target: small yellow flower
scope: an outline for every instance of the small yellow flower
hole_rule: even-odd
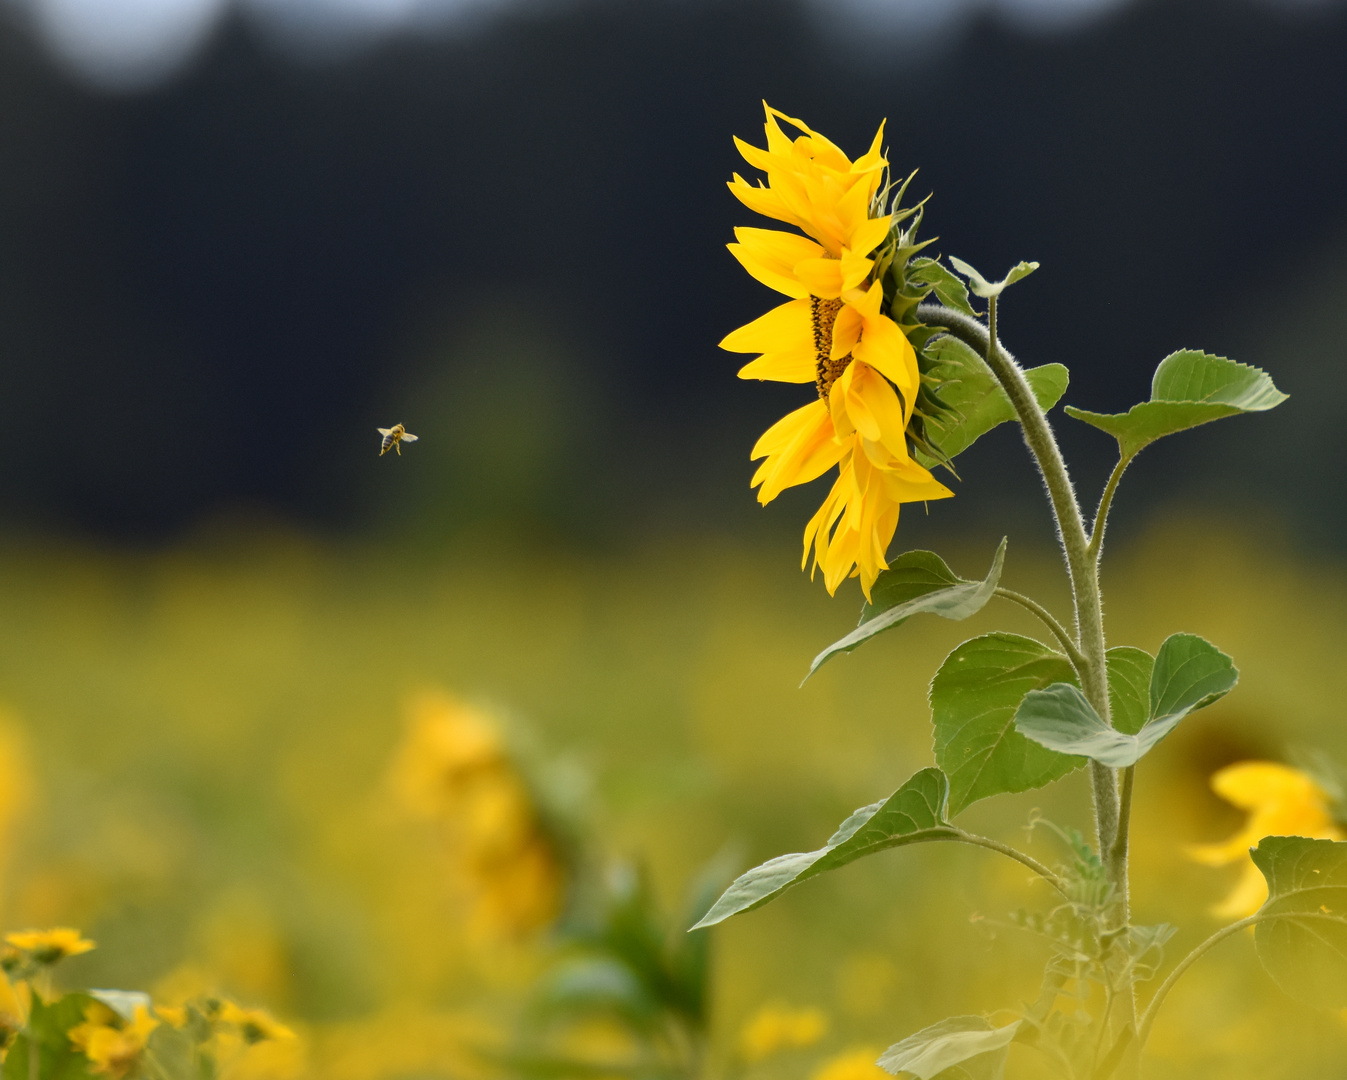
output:
[[[224,1001],[220,1011],[220,1021],[236,1026],[246,1042],[250,1044],[268,1040],[278,1041],[297,1037],[293,1031],[277,1021],[262,1009],[244,1009],[232,1002]]]
[[[6,934],[5,942],[28,953],[33,961],[47,965],[54,964],[64,958],[88,952],[96,947],[94,942],[83,938],[77,929],[60,927],[43,931],[31,930]]]
[[[915,350],[899,326],[883,312],[883,283],[871,279],[876,267],[875,251],[890,236],[891,214],[870,217],[887,162],[881,154],[882,124],[869,151],[854,162],[806,124],[766,107],[766,150],[735,140],[746,161],[767,174],[767,185],[752,186],[736,174],[729,188],[747,207],[801,229],[806,236],[774,230],[739,228],[729,249],[754,278],[792,299],[728,335],[720,345],[730,351],[761,354],[738,372],[741,378],[815,384],[817,399],[779,419],[755,444],[750,458],[764,459],[751,480],[764,506],[790,486],[808,483],[839,465],[839,480],[804,534],[805,564],[811,549],[830,592],[854,572],[867,596],[885,561],[902,503],[947,498],[953,494],[910,456],[907,437],[921,381]],[[780,129],[779,118],[803,133],[793,140]]]
[[[185,1027],[188,1019],[188,1012],[185,1005],[173,1006],[155,1004],[154,1010],[157,1017],[179,1031]]]
[[[1212,789],[1222,798],[1250,814],[1244,828],[1222,843],[1188,846],[1188,854],[1195,860],[1211,867],[1244,862],[1244,871],[1233,892],[1211,910],[1221,918],[1240,918],[1256,912],[1268,898],[1266,881],[1248,854],[1266,836],[1282,835],[1343,841],[1345,835],[1332,816],[1329,797],[1312,778],[1300,770],[1274,762],[1252,761],[1233,764],[1218,771],[1211,778]]]
[[[768,1004],[759,1009],[744,1026],[740,1034],[740,1053],[744,1060],[751,1063],[760,1061],[783,1049],[807,1047],[814,1044],[827,1033],[828,1017],[818,1008],[793,1009],[779,1004]]]
[[[92,1065],[93,1071],[120,1080],[137,1067],[150,1035],[160,1023],[144,1005],[136,1005],[132,1021],[125,1021],[111,1009],[99,1002],[86,1008],[85,1022],[71,1029],[68,1034],[71,1044],[83,1053]]]
[[[875,1063],[882,1051],[876,1047],[863,1047],[846,1051],[827,1060],[813,1073],[811,1080],[890,1080],[889,1075]]]

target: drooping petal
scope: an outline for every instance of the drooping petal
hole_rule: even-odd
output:
[[[753,458],[767,456],[751,480],[751,486],[760,486],[757,500],[765,506],[786,488],[808,482],[820,476],[839,461],[844,450],[834,438],[828,411],[821,401],[817,400],[789,415],[769,429],[754,447]]]
[[[851,378],[838,379],[834,392],[842,389],[846,411],[854,427],[865,439],[881,444],[900,460],[907,459],[906,432],[908,417],[898,396],[890,383],[862,361],[852,361],[844,375]]]
[[[852,351],[855,360],[868,364],[896,385],[903,398],[906,414],[910,419],[919,386],[920,376],[913,347],[897,325],[886,316],[881,315],[864,321],[861,338]]]
[[[890,229],[891,215],[886,215],[878,218],[868,219],[853,231],[846,246],[850,250],[861,255],[868,255],[887,238]]]

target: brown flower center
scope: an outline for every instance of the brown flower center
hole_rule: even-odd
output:
[[[834,324],[844,302],[840,299],[826,299],[810,296],[811,312],[816,358],[816,383],[820,398],[826,402],[833,384],[852,360],[850,352],[841,358],[831,359]]]

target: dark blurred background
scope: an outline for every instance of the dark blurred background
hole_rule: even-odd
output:
[[[802,388],[740,383],[718,338],[776,302],[723,251],[734,225],[756,223],[723,186],[740,162],[730,135],[761,142],[761,99],[808,121],[855,154],[885,116],[894,168],[916,169],[938,246],[996,275],[1021,257],[1044,265],[1005,305],[1004,339],[1028,363],[1063,361],[1073,370],[1067,403],[1113,411],[1145,397],[1154,364],[1175,347],[1199,347],[1267,367],[1293,400],[1274,414],[1206,430],[1147,452],[1125,494],[1131,513],[1190,494],[1262,515],[1286,515],[1305,542],[1341,548],[1347,437],[1340,422],[1347,315],[1347,4],[1218,0],[804,3],[800,0],[590,0],[419,9],[412,0],[215,2],[110,0],[10,0],[0,20],[0,422],[9,434],[0,479],[0,522],[149,542],[234,514],[268,515],[335,532],[396,527],[438,539],[489,519],[568,539],[663,527],[798,530],[797,510],[757,510],[748,491],[748,448],[765,425],[801,400]],[[961,496],[931,511],[948,528],[1019,506],[1036,481],[978,467],[1019,450],[1005,429],[968,455]],[[1103,437],[1064,418],[1058,423],[1083,485],[1093,489],[1111,463]],[[423,439],[403,461],[377,459],[374,428],[402,421]]]

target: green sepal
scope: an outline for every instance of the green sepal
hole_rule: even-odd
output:
[[[949,1080],[998,1080],[1002,1076],[1009,1047],[1020,1027],[1021,1020],[998,1028],[980,1016],[961,1016],[947,1019],[924,1029],[888,1048],[876,1063],[879,1067],[894,1075],[909,1075],[921,1080],[931,1080],[948,1072]]]
[[[44,1080],[96,1080],[88,1059],[71,1045],[68,1035],[70,1029],[85,1021],[85,1008],[95,1003],[95,999],[86,994],[69,993],[51,1002],[44,1001],[39,994],[34,994],[27,1023],[10,1047],[0,1074],[6,1080],[30,1080],[33,1076]],[[31,1060],[36,1049],[36,1061]]]
[[[822,849],[779,856],[739,876],[691,929],[700,929],[715,925],[734,915],[762,906],[796,884],[875,852],[914,843],[957,838],[958,834],[945,817],[950,783],[939,769],[927,768],[918,772],[885,800],[860,808],[848,817]]]
[[[849,652],[876,635],[899,625],[915,614],[930,613],[955,621],[966,619],[980,610],[993,596],[1002,571],[1008,539],[1002,538],[987,576],[981,582],[958,578],[937,554],[919,550],[905,553],[892,560],[888,569],[880,573],[871,589],[871,601],[863,607],[861,620],[857,628],[822,651],[814,659],[805,680],[812,676],[827,660],[840,653]]]
[[[950,255],[949,260],[958,272],[968,278],[971,289],[974,294],[985,299],[991,299],[999,296],[1006,287],[1026,277],[1039,268],[1040,263],[1022,261],[1010,270],[1006,277],[996,282],[988,282],[974,267],[962,260]]]
[[[933,258],[921,258],[913,260],[909,267],[908,275],[910,280],[928,286],[945,306],[977,319],[980,315],[970,306],[968,288],[961,280]]]
[[[936,762],[950,779],[950,814],[955,814],[984,797],[1039,788],[1085,764],[1083,758],[1067,756],[1045,748],[1015,730],[1013,719],[1027,693],[1075,678],[1068,659],[1039,641],[1002,631],[965,641],[945,659],[932,681],[930,691]]]
[[[1065,413],[1112,435],[1118,441],[1121,455],[1126,460],[1157,439],[1225,417],[1271,409],[1288,398],[1261,369],[1194,350],[1180,350],[1162,360],[1153,377],[1151,399],[1119,414],[1101,414],[1066,406]]]
[[[1027,694],[1015,714],[1015,728],[1041,746],[1060,753],[1084,756],[1116,769],[1132,766],[1178,725],[1191,712],[1209,705],[1232,690],[1239,677],[1231,659],[1199,636],[1177,633],[1164,641],[1151,668],[1148,691],[1149,718],[1134,734],[1106,724],[1076,685],[1064,681]],[[1138,672],[1145,666],[1130,652],[1119,657],[1110,656],[1110,683],[1116,668]],[[1134,683],[1112,700],[1131,699],[1137,690]],[[1128,724],[1136,714],[1129,709]]]
[[[1347,843],[1299,837],[1265,837],[1251,853],[1253,861],[1268,882],[1269,898],[1258,914],[1264,918],[1256,924],[1254,938],[1258,955],[1265,969],[1286,992],[1309,1005],[1335,1009],[1347,1006]]]
[[[939,455],[923,453],[918,446],[917,460],[928,468],[941,463],[941,458],[953,459],[996,426],[1018,419],[1013,405],[982,357],[964,342],[950,335],[943,335],[930,344],[926,351],[936,362],[930,369],[930,376],[938,382],[942,412],[931,417],[924,426],[924,438]],[[1024,374],[1041,408],[1049,411],[1065,393],[1069,382],[1069,371],[1064,365],[1054,363],[1028,369]]]

